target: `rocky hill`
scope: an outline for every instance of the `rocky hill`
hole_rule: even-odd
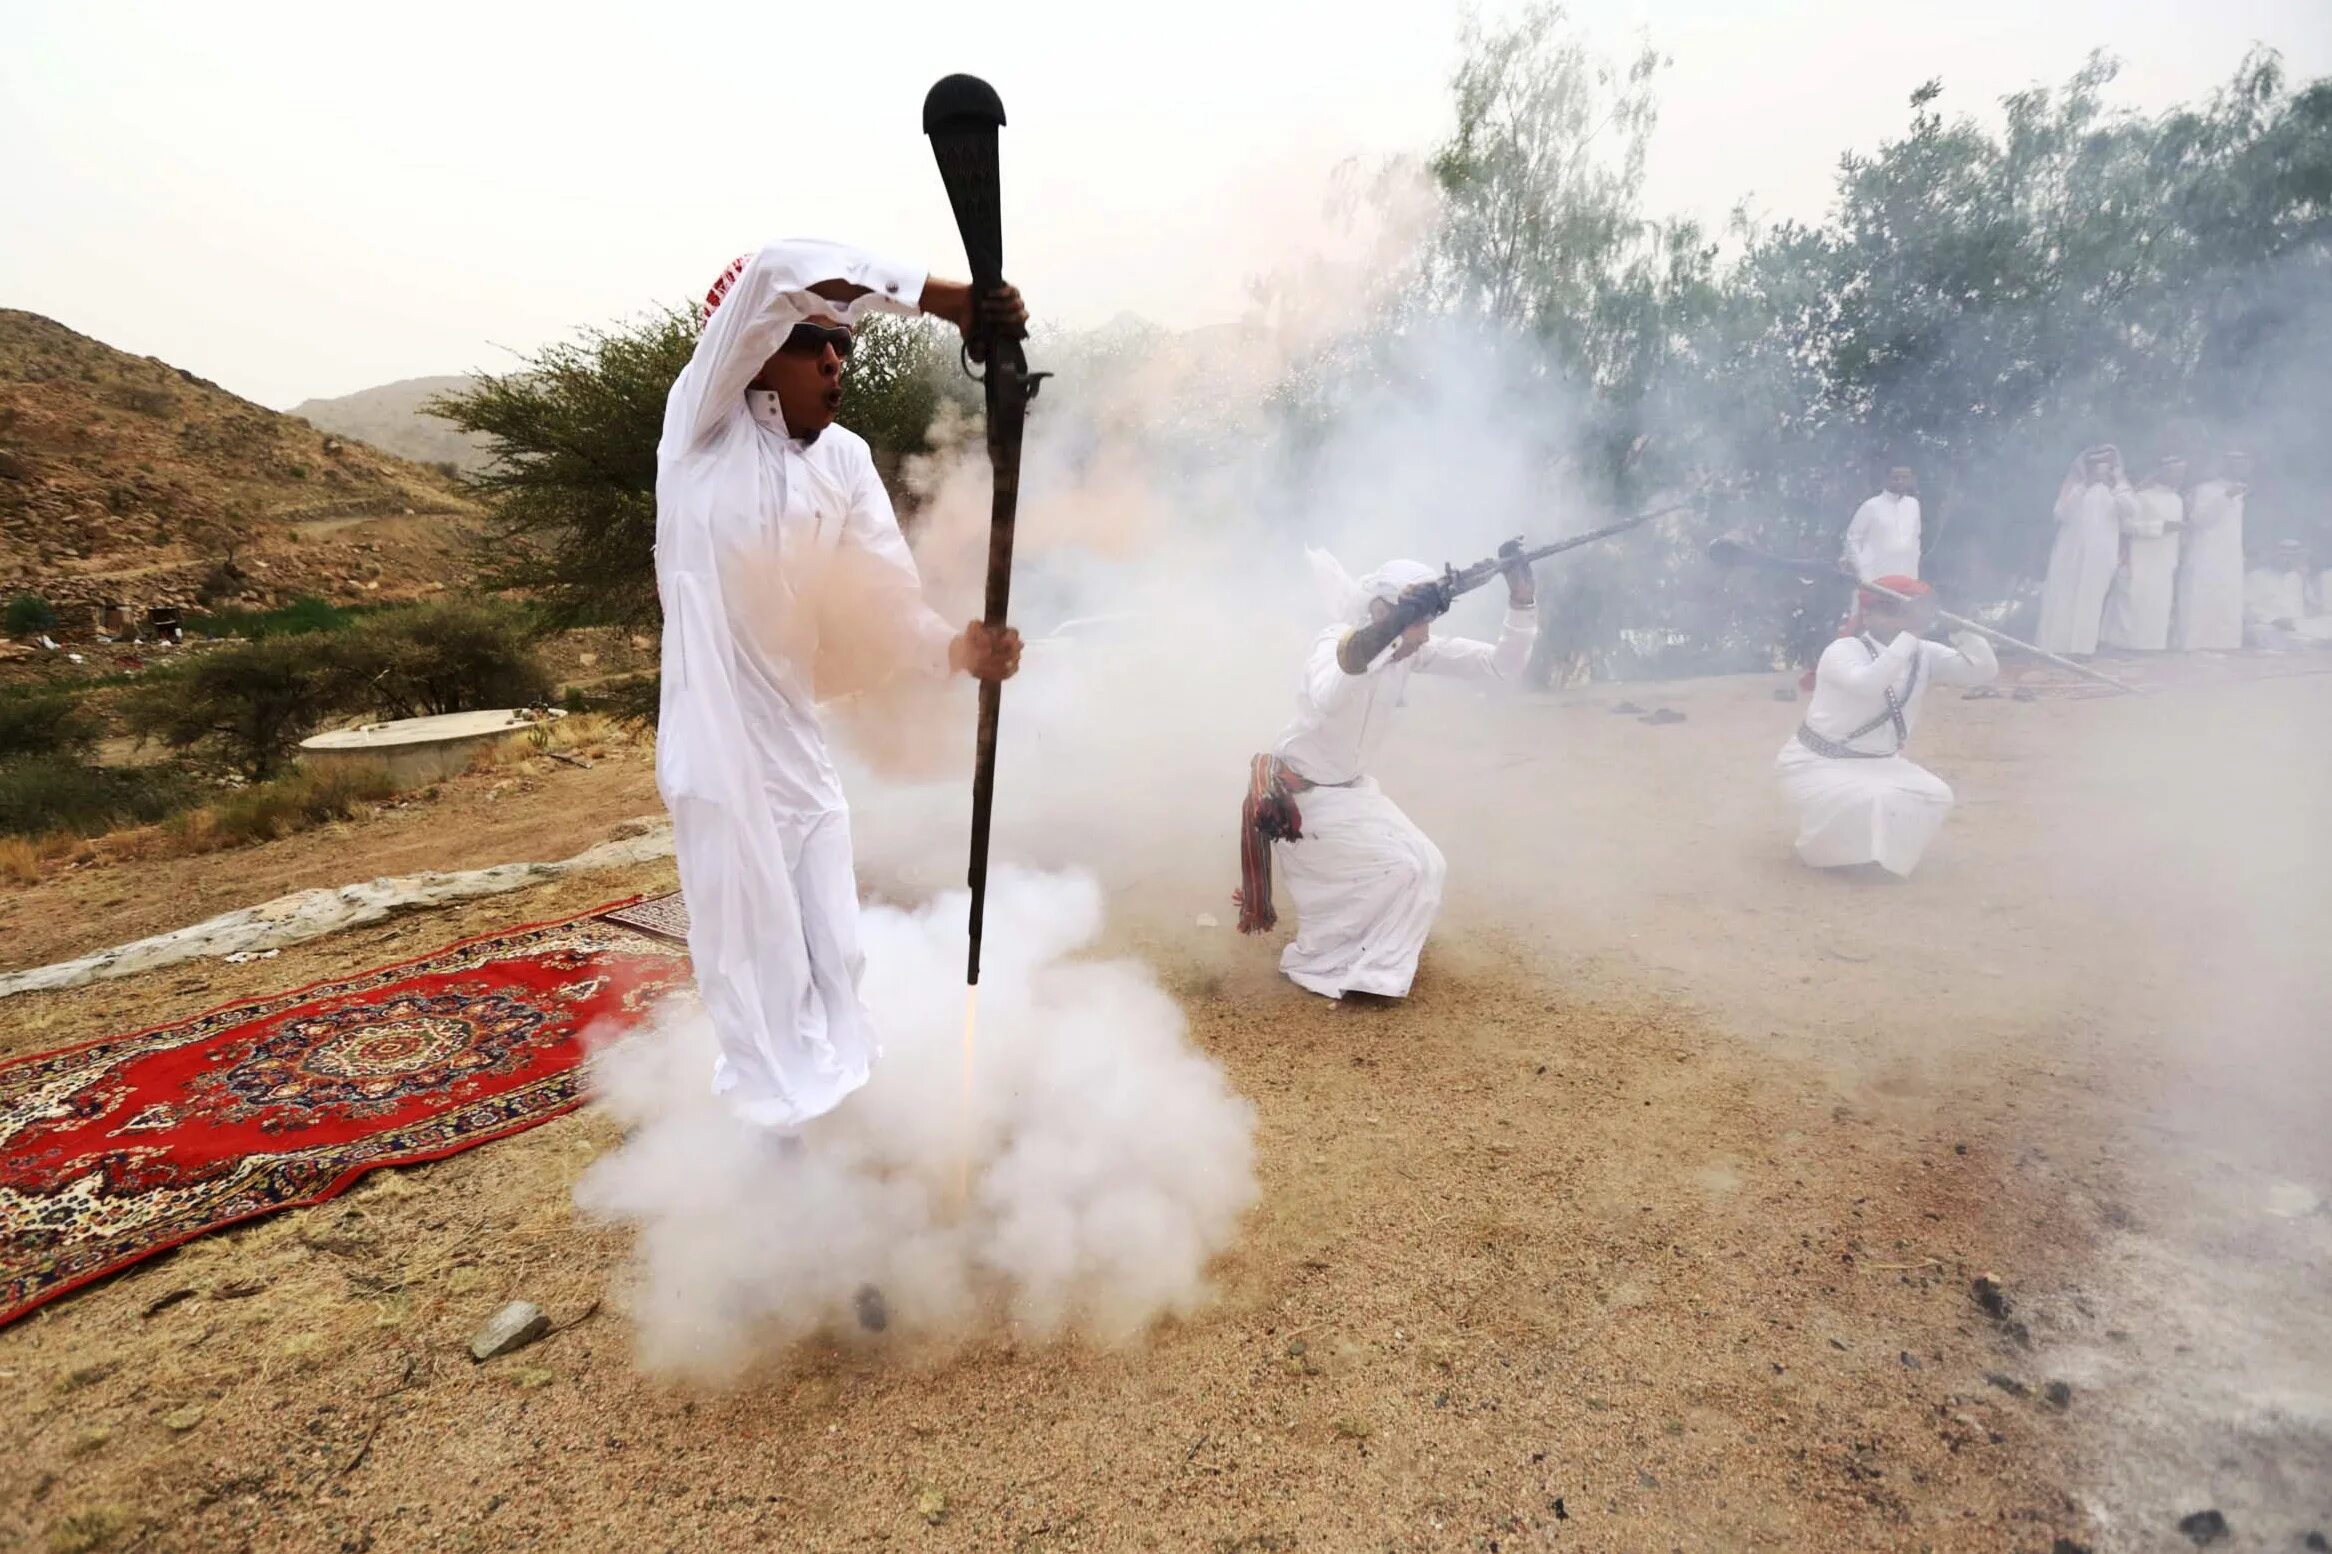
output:
[[[95,606],[118,602],[136,616],[148,607],[235,604],[266,607],[306,593],[342,602],[407,598],[437,591],[460,574],[460,529],[477,511],[441,473],[242,399],[179,367],[122,352],[33,313],[0,309],[0,597],[33,592],[57,606],[66,634],[90,630]]]
[[[328,432],[356,439],[423,465],[449,464],[466,473],[480,469],[487,460],[484,440],[463,432],[448,422],[424,413],[420,407],[435,396],[468,387],[474,380],[461,374],[403,380],[333,398],[310,399],[295,407],[291,413]]]

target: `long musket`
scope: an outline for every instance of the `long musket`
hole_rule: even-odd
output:
[[[1722,566],[1749,565],[1814,579],[1844,576],[1843,569],[1836,563],[1802,560],[1777,556],[1756,547],[1739,531],[1730,531],[1708,542],[1708,558]],[[2101,683],[2127,694],[2143,695],[2138,687],[1949,611],[1935,610],[1938,619],[2034,657],[2086,679]],[[1856,587],[1899,602],[1916,603],[1913,598],[1872,582],[1856,582]]]
[[[984,323],[977,302],[1003,287],[998,131],[1006,122],[1000,98],[990,84],[960,73],[943,78],[927,94],[922,117],[964,243],[974,290],[974,333],[983,359],[987,444],[992,467],[993,495],[983,620],[992,629],[1004,626],[1008,609],[1020,460],[1025,416],[1045,374],[1029,372],[1019,336]],[[968,879],[971,892],[967,983],[976,986],[979,980],[1001,692],[1001,683],[984,679],[979,686],[979,710]]]
[[[1529,550],[1522,549],[1520,538],[1506,543],[1495,556],[1461,569],[1449,565],[1438,583],[1438,606],[1431,614],[1446,613],[1456,598],[1480,587],[1516,563],[1527,565],[1560,553],[1624,533],[1660,517],[1691,508],[1695,500],[1688,499],[1636,514],[1625,520]],[[1395,619],[1387,625],[1395,633],[1428,614],[1422,606],[1397,606]]]

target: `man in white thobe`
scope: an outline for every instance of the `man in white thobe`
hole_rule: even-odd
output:
[[[1843,559],[1857,580],[1866,582],[1885,576],[1919,577],[1922,520],[1914,470],[1899,465],[1889,471],[1883,491],[1868,498],[1855,512],[1844,537]]]
[[[2188,503],[2188,524],[2182,543],[2177,590],[2175,644],[2181,651],[2233,651],[2244,646],[2244,551],[2243,528],[2249,473],[2248,455],[2231,450],[2221,457],[2219,474],[2196,485]]]
[[[1997,675],[1997,659],[1982,636],[1963,631],[1947,646],[1922,639],[1934,623],[1934,605],[1927,585],[1905,576],[1875,580],[1894,592],[1914,596],[1909,605],[1863,590],[1859,603],[1864,632],[1832,642],[1822,654],[1804,721],[1777,758],[1781,790],[1798,815],[1797,853],[1805,863],[1824,869],[1875,865],[1900,878],[1911,874],[1955,800],[1949,785],[1903,755],[1931,684],[1981,685]]]
[[[1355,993],[1387,998],[1406,997],[1441,899],[1446,867],[1442,853],[1368,775],[1415,673],[1490,681],[1516,681],[1527,664],[1537,629],[1534,585],[1527,565],[1508,568],[1508,609],[1496,643],[1431,635],[1429,613],[1396,635],[1389,629],[1397,603],[1439,596],[1438,572],[1416,561],[1394,561],[1352,584],[1325,554],[1314,552],[1314,566],[1345,600],[1340,621],[1315,638],[1299,682],[1296,714],[1269,755],[1256,757],[1243,842],[1242,931],[1272,927],[1270,872],[1275,864],[1298,913],[1298,934],[1282,953],[1281,970],[1299,986],[1334,1000]],[[1271,817],[1268,832],[1256,831],[1259,807]]]
[[[850,621],[853,652],[911,672],[1005,678],[1017,667],[1018,635],[973,625],[956,634],[924,604],[917,571],[863,439],[834,423],[855,321],[870,311],[943,316],[969,332],[976,318],[1017,330],[1026,316],[1011,290],[975,302],[972,290],[831,242],[800,240],[774,243],[734,262],[707,295],[705,325],[692,359],[671,388],[658,456],[656,565],[664,622],[657,778],[672,819],[695,978],[721,1049],[712,1084],[743,1119],[787,1137],[867,1081],[877,1044],[857,992],[862,963],[848,811],[814,704],[821,622]]]
[[[2166,455],[2139,485],[2130,511],[2123,521],[2123,553],[2101,620],[2099,639],[2104,646],[2131,651],[2158,652],[2168,648],[2181,536],[2185,525],[2185,459]]]
[[[2248,642],[2255,647],[2276,651],[2321,647],[2332,643],[2332,615],[2326,615],[2319,579],[2313,572],[2303,543],[2287,539],[2276,544],[2268,564],[2250,571],[2244,582]]]
[[[2122,471],[2120,455],[2112,445],[2098,445],[2077,456],[2060,487],[2054,507],[2055,531],[2035,643],[2044,650],[2063,655],[2087,656],[2096,652],[2105,601],[2118,569],[2123,525],[2134,512],[2136,499]]]

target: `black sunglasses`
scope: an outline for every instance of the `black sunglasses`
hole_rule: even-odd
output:
[[[781,347],[782,351],[793,354],[816,355],[830,345],[839,357],[846,360],[852,354],[854,339],[851,329],[842,326],[828,327],[804,321],[795,326]]]

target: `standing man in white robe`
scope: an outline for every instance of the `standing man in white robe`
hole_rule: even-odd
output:
[[[2231,450],[2221,457],[2218,474],[2193,488],[2188,506],[2188,526],[2182,541],[2177,589],[2175,644],[2180,651],[2234,651],[2244,646],[2244,517],[2250,468],[2248,454]]]
[[[2054,508],[2056,535],[2049,563],[2036,642],[2044,650],[2062,655],[2087,656],[2096,652],[2106,598],[2118,568],[2123,526],[2134,513],[2136,499],[2123,472],[2118,448],[2101,444],[2078,455],[2060,487]]]
[[[785,1138],[865,1084],[877,1046],[857,990],[862,964],[848,811],[814,703],[821,621],[852,620],[854,651],[918,673],[1004,679],[1018,667],[1018,634],[974,624],[957,634],[924,605],[918,574],[863,439],[834,424],[854,323],[868,311],[942,316],[970,334],[976,316],[1003,328],[1024,328],[1025,310],[1010,289],[975,305],[972,290],[834,243],[796,240],[772,244],[734,262],[707,295],[705,326],[692,359],[671,388],[658,456],[656,565],[664,622],[657,775],[672,820],[695,978],[721,1049],[712,1084],[742,1118]]]
[[[2132,510],[2123,523],[2123,558],[2108,596],[2100,628],[2101,644],[2128,651],[2157,652],[2167,649],[2186,506],[2183,491],[2187,467],[2184,458],[2163,456],[2140,484]]]
[[[1888,471],[1883,490],[1867,499],[1855,512],[1844,537],[1843,560],[1856,579],[1865,582],[1889,575],[1918,578],[1921,558],[1922,520],[1915,473],[1910,467],[1898,466]]]
[[[1780,753],[1776,768],[1783,794],[1798,813],[1796,849],[1803,862],[1818,868],[1875,866],[1901,878],[1911,874],[1955,800],[1947,784],[1903,755],[1931,684],[1980,685],[1993,680],[1999,667],[1990,646],[1976,633],[1960,632],[1949,646],[1922,640],[1935,621],[1929,586],[1905,576],[1875,580],[1897,593],[1913,596],[1908,605],[1865,590],[1859,600],[1864,633],[1830,643],[1817,665],[1815,687],[1802,724]]]
[[[2332,615],[2327,615],[2319,579],[2313,572],[2306,547],[2299,541],[2288,539],[2277,542],[2267,564],[2248,573],[2245,582],[2247,637],[2251,646],[2275,651],[2311,648],[2332,644]]]
[[[1440,851],[1383,791],[1368,771],[1391,729],[1414,673],[1499,682],[1520,678],[1537,633],[1535,583],[1526,564],[1507,568],[1508,606],[1497,643],[1430,635],[1431,613],[1395,635],[1389,624],[1403,598],[1439,597],[1439,573],[1417,561],[1392,561],[1354,584],[1321,552],[1313,563],[1347,600],[1340,621],[1317,636],[1300,677],[1296,714],[1269,755],[1256,756],[1244,824],[1240,929],[1257,933],[1274,925],[1269,872],[1276,863],[1299,916],[1297,936],[1283,951],[1280,969],[1300,987],[1335,1000],[1350,993],[1405,998],[1441,900],[1447,864]]]

